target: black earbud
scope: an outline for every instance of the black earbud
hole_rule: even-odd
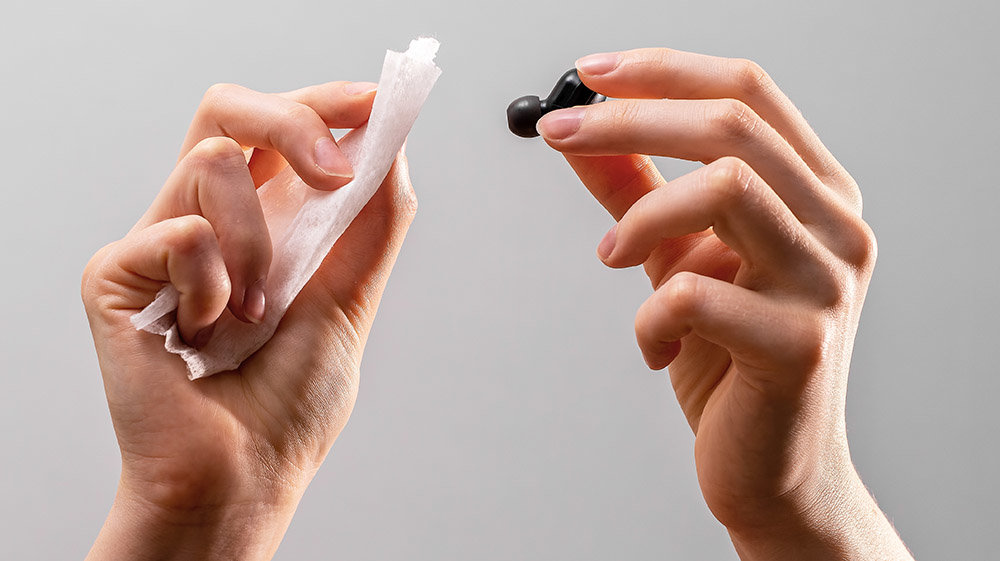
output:
[[[536,96],[524,96],[513,101],[507,108],[508,127],[515,135],[525,138],[539,137],[536,127],[538,120],[547,113],[554,110],[595,103],[603,101],[607,98],[595,92],[583,84],[576,70],[572,68],[561,77],[547,98],[543,100]]]

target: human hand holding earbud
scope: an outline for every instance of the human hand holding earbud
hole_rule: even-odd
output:
[[[743,559],[910,559],[909,554],[861,482],[850,459],[844,421],[847,375],[860,313],[875,260],[875,239],[862,217],[858,185],[822,144],[801,115],[763,70],[749,61],[704,56],[666,49],[643,49],[585,57],[576,64],[586,86],[614,99],[603,103],[548,113],[538,122],[538,130],[552,148],[562,151],[583,182],[618,222],[597,246],[600,259],[613,268],[643,264],[655,290],[636,315],[636,334],[644,359],[654,370],[667,366],[679,402],[695,434],[695,456],[700,487],[711,511],[726,527]],[[645,154],[701,161],[706,166],[667,183]]]
[[[361,356],[383,289],[417,206],[402,152],[381,187],[339,240],[286,313],[271,339],[236,370],[192,382],[187,379],[184,361],[164,349],[162,337],[135,330],[128,318],[148,304],[166,281],[181,292],[176,320],[183,339],[198,347],[209,340],[216,320],[228,312],[245,321],[259,321],[266,306],[262,292],[271,258],[271,242],[255,189],[287,165],[315,189],[335,189],[349,182],[354,171],[332,138],[329,128],[356,128],[369,120],[375,84],[336,82],[272,96],[229,85],[211,87],[196,113],[176,167],[153,204],[128,235],[98,251],[84,271],[82,292],[100,361],[109,406],[122,455],[122,473],[115,504],[88,559],[269,559],[278,545],[303,492],[350,415],[356,397]],[[254,147],[249,162],[242,147]]]

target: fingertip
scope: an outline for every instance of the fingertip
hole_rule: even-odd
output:
[[[247,320],[255,324],[261,323],[265,315],[266,300],[265,295],[265,279],[262,278],[253,283],[244,293],[243,306],[244,315]]]
[[[365,96],[374,95],[377,91],[377,84],[372,82],[347,82],[344,86],[344,93],[350,96]]]
[[[581,78],[588,77],[600,77],[611,73],[620,65],[622,58],[622,53],[618,52],[611,52],[609,53],[599,53],[588,55],[577,60],[575,65]]]
[[[646,350],[641,348],[641,353],[643,357],[644,361],[651,370],[658,371],[662,370],[668,366],[679,354],[681,346],[681,341],[670,341],[668,342],[660,342],[655,349]]]
[[[581,107],[573,107],[575,108],[560,109],[549,113],[543,116],[538,122],[536,127],[540,135],[547,141],[562,141],[567,139],[574,135],[579,130],[586,111],[586,109]]]
[[[319,185],[309,184],[316,188],[328,190],[336,189],[350,183],[354,178],[354,172],[353,167],[336,143],[331,137],[321,137],[314,143],[314,155],[315,165],[321,175],[322,180]]]
[[[597,248],[597,255],[604,263],[610,266],[609,258],[610,258],[614,250],[616,244],[618,224],[616,223],[605,235],[600,242]]]

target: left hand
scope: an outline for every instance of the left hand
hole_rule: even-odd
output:
[[[288,164],[313,188],[331,190],[350,182],[352,170],[331,136],[330,128],[357,128],[369,120],[375,85],[334,82],[283,94],[263,94],[230,84],[211,87],[195,115],[176,167],[153,204],[128,235],[98,251],[85,270],[82,291],[99,358],[112,419],[122,455],[122,471],[117,498],[90,558],[164,558],[188,554],[195,558],[269,558],[277,546],[302,493],[348,419],[357,396],[361,355],[388,277],[417,206],[402,152],[381,187],[339,240],[288,309],[270,340],[235,370],[194,381],[187,380],[185,362],[164,349],[162,337],[135,330],[128,318],[148,304],[166,281],[181,292],[176,320],[183,339],[194,346],[207,342],[220,315],[230,313],[245,321],[261,321],[265,304],[261,290],[271,259],[271,243],[255,189]],[[254,148],[248,161],[241,146]]]

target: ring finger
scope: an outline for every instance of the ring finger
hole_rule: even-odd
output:
[[[812,280],[823,261],[823,250],[806,228],[799,223],[783,203],[747,164],[735,158],[723,158],[654,190],[637,201],[603,239],[597,253],[607,265],[614,267],[630,267],[646,262],[654,250],[668,240],[712,229],[719,239],[737,253],[746,262],[765,271],[771,276],[796,276]]]

